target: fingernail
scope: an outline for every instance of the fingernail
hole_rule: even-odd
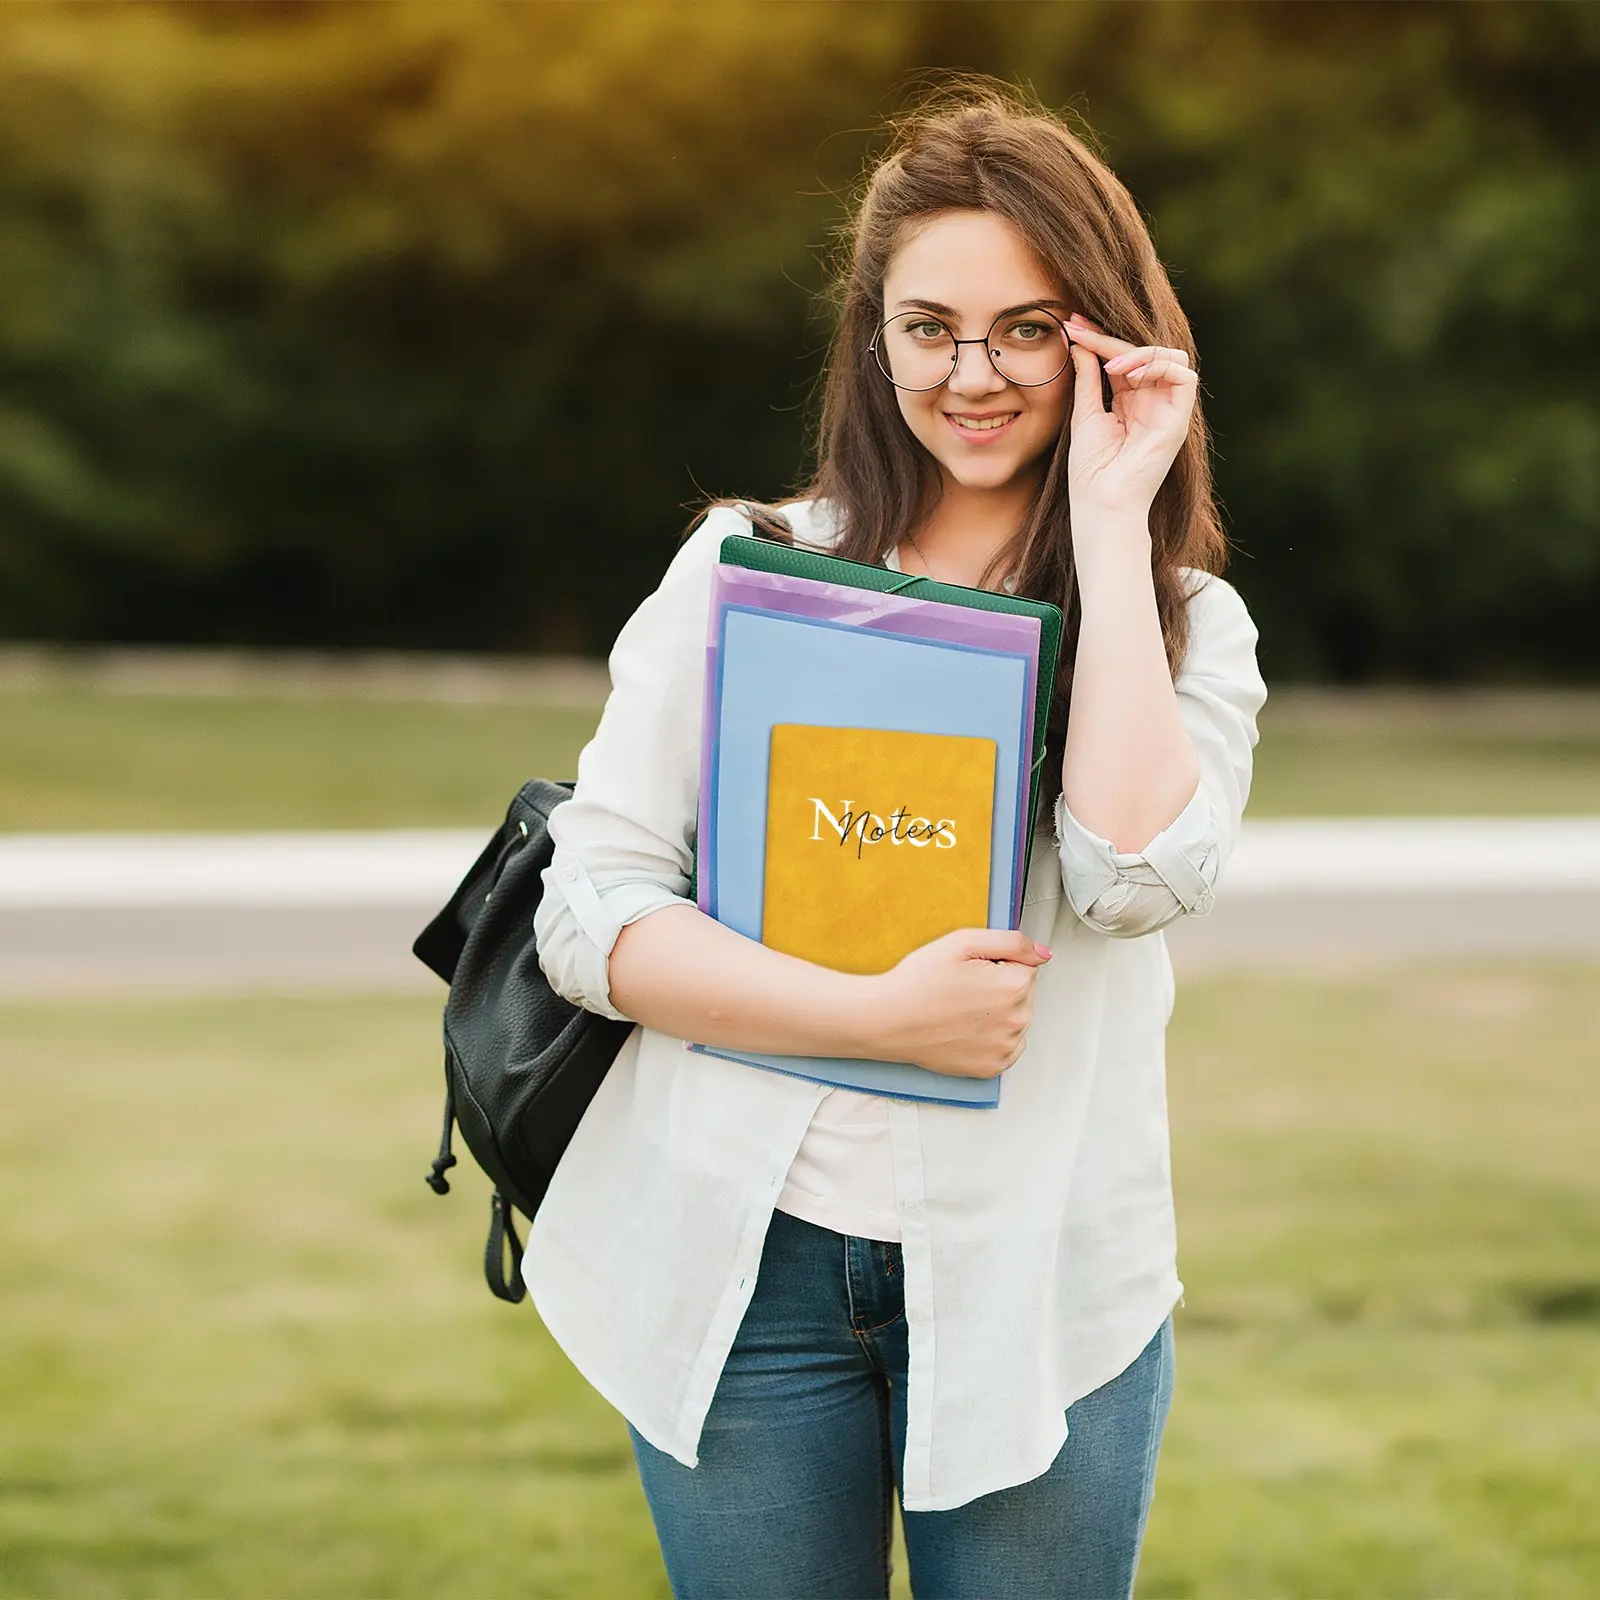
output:
[[[1036,940],[1033,943],[1036,953],[1043,961],[1051,958],[1053,953],[1048,947]]]

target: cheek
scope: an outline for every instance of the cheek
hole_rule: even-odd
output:
[[[915,431],[920,427],[926,427],[926,419],[929,413],[928,395],[905,390],[895,389],[895,397],[900,413],[907,426]]]
[[[1044,388],[1035,392],[1039,395],[1038,409],[1052,432],[1057,432],[1064,428],[1069,415],[1072,392],[1068,379],[1064,376]]]
[[[896,399],[902,419],[909,431],[929,449],[933,449],[943,436],[937,407],[934,403],[936,393],[928,394],[897,390]]]

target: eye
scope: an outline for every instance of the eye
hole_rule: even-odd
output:
[[[1038,342],[1047,337],[1050,331],[1049,325],[1040,321],[1022,320],[1006,326],[1005,337],[1024,343]]]
[[[942,324],[930,319],[909,322],[907,330],[911,337],[926,341],[936,341],[946,336],[946,330]]]

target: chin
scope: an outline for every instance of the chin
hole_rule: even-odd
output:
[[[1002,489],[1011,485],[1028,470],[1032,463],[1016,461],[955,461],[943,460],[940,465],[945,476],[963,488],[977,490]]]

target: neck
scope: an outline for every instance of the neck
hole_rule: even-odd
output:
[[[1015,482],[996,489],[978,489],[961,485],[944,474],[940,498],[923,523],[915,529],[916,548],[942,580],[974,587],[994,557],[1015,538],[1025,519],[1037,486],[1036,481]]]

